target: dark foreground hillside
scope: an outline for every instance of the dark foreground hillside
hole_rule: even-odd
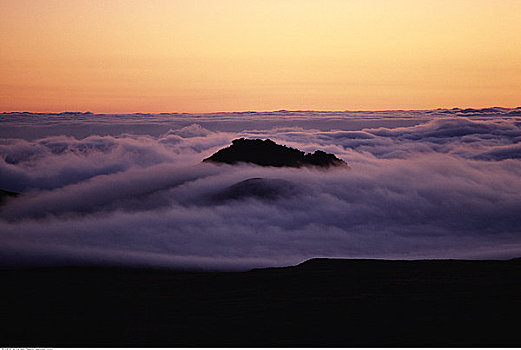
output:
[[[93,267],[61,268],[47,268],[1,271],[1,305],[3,325],[0,329],[0,342],[3,347],[58,346],[364,346],[486,346],[521,345],[521,261],[453,261],[447,260],[427,261],[341,260],[314,259],[295,267],[257,270],[238,273],[203,273]]]

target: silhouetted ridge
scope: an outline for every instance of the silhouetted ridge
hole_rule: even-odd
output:
[[[232,145],[222,149],[202,161],[207,161],[230,164],[234,164],[240,162],[245,162],[252,163],[263,166],[288,167],[315,166],[321,167],[342,166],[347,166],[347,163],[333,155],[319,150],[312,153],[305,153],[297,149],[277,144],[269,139],[264,140],[256,139],[253,140],[241,138],[232,141]]]

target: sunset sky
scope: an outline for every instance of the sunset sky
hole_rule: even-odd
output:
[[[494,106],[513,107],[521,105],[521,0],[461,0],[406,0],[400,1],[378,0],[276,0],[154,1],[0,0],[0,111],[30,111],[39,112],[88,111],[104,113],[159,112],[203,112],[290,109],[342,110],[371,109],[423,109],[443,107],[479,107]]]

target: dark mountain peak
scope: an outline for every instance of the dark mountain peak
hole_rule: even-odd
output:
[[[328,153],[318,150],[313,153],[305,153],[297,149],[277,144],[273,141],[269,139],[264,140],[258,139],[250,139],[240,138],[232,141],[232,145],[222,149],[202,161],[207,162],[211,162],[231,164],[235,164],[241,162],[251,163],[263,166],[288,167],[314,166],[327,168],[333,166],[347,166],[346,162],[338,158],[333,154]]]

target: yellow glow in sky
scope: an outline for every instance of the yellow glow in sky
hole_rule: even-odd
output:
[[[138,112],[200,112],[289,109],[341,110],[350,109],[418,109],[444,107],[475,107],[496,106],[513,107],[521,105],[521,1],[513,0],[322,0],[206,0],[155,1],[77,0],[0,0],[0,111],[85,111],[115,113]]]

